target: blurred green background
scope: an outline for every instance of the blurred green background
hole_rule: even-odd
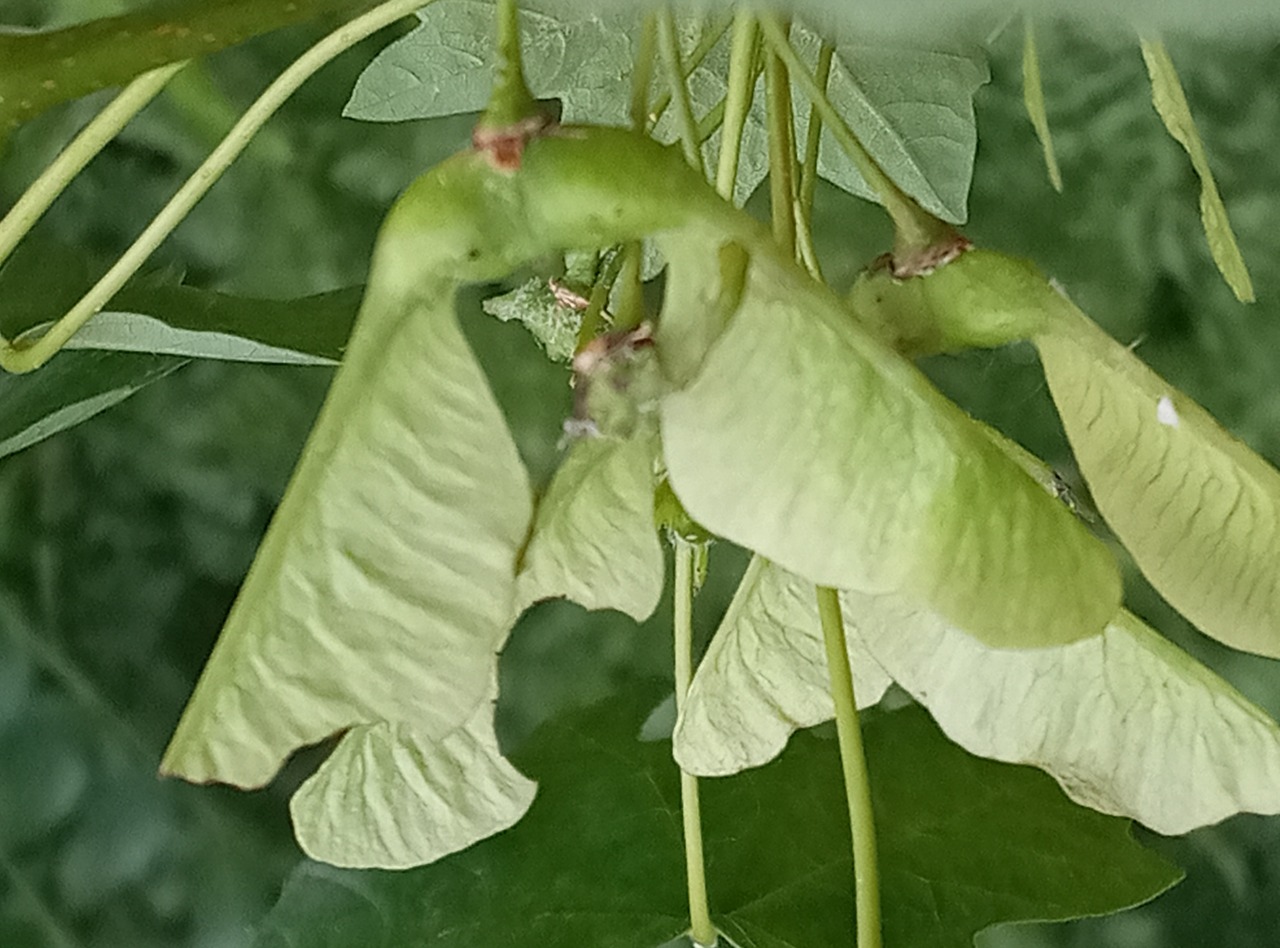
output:
[[[156,763],[279,496],[327,385],[330,370],[205,363],[188,366],[93,420],[0,462],[0,947],[244,946],[300,856],[289,834],[284,801],[309,763],[297,760],[270,789],[251,794],[156,780]],[[1135,40],[1044,22],[1039,37],[1049,109],[1067,188],[1060,196],[1049,187],[1020,95],[1020,30],[1010,28],[993,40],[992,83],[979,93],[979,150],[969,233],[982,243],[1034,257],[1095,318],[1275,463],[1280,455],[1280,138],[1280,36],[1215,40],[1169,37],[1261,301],[1239,306],[1213,269],[1198,222],[1195,175],[1153,112]],[[333,62],[290,102],[151,262],[195,285],[248,295],[294,296],[361,283],[380,218],[397,192],[423,169],[468,141],[467,118],[389,126],[362,125],[337,117],[358,72],[397,31],[394,27]],[[191,68],[96,160],[31,237],[68,246],[105,265],[126,246],[258,91],[325,26],[316,24],[263,37]],[[1000,930],[981,936],[985,948],[1272,946],[1280,929],[1280,820],[1244,816],[1184,838],[1150,842],[1188,868],[1188,881],[1150,905],[1114,918]],[[644,626],[554,603],[536,607],[519,626],[504,657],[500,722],[510,744],[560,708],[596,701],[625,681],[668,674],[669,629],[662,612]],[[1073,475],[1065,443],[1029,347],[931,360],[926,369],[952,396]],[[466,322],[535,475],[549,473],[569,401],[564,371],[545,362],[520,328],[483,317],[472,298]],[[819,193],[817,236],[828,275],[840,286],[887,244],[888,231],[877,209],[824,186]],[[1280,674],[1275,663],[1228,652],[1189,629],[1129,570],[1133,607],[1274,714],[1280,714]],[[66,139],[105,100],[97,97],[50,112],[13,135],[0,159],[0,207],[8,206]],[[50,26],[128,9],[117,0],[0,0],[0,25]],[[698,601],[700,626],[710,629],[727,601],[741,556],[717,546],[712,581]]]

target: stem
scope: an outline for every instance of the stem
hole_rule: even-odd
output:
[[[688,77],[703,61],[728,30],[733,21],[732,15],[724,15],[718,20],[712,22],[688,56],[684,58],[684,78]],[[668,89],[656,100],[648,117],[650,125],[656,124],[671,103],[673,96],[672,90]]]
[[[519,12],[517,0],[500,0],[497,12],[496,62],[494,72],[494,86],[484,112],[476,126],[482,129],[507,129],[541,113],[540,109],[525,80],[522,65]]]
[[[762,32],[772,52],[784,62],[792,78],[800,87],[864,179],[877,195],[893,221],[895,228],[895,255],[907,257],[920,253],[937,244],[954,241],[956,234],[955,228],[926,211],[900,189],[883,171],[865,149],[791,46],[786,31],[775,16],[762,14],[759,21]]]
[[[248,109],[232,129],[112,267],[76,305],[37,340],[19,345],[0,338],[0,366],[11,372],[29,372],[41,366],[60,350],[66,341],[115,295],[194,207],[272,115],[305,81],[332,59],[365,38],[424,5],[423,0],[389,0],[363,15],[351,20],[318,41],[281,73]]]
[[[179,62],[145,73],[131,82],[75,137],[29,187],[0,222],[0,263],[5,260],[31,228],[75,177],[130,120],[163,89],[168,82],[187,63]]]
[[[609,257],[601,274],[592,289],[587,306],[583,313],[575,346],[575,352],[581,352],[600,332],[604,325],[604,310],[623,263],[623,252],[619,251]]]
[[[676,111],[676,120],[686,159],[692,167],[704,173],[697,125],[689,98],[673,16],[669,8],[665,7],[657,13],[658,43],[668,85]]]
[[[728,201],[733,201],[741,150],[742,139],[753,96],[755,77],[755,52],[757,29],[754,13],[740,9],[734,17],[729,69],[727,80],[728,88],[725,100],[723,126],[715,186],[718,193]]]
[[[657,37],[657,23],[653,13],[644,17],[633,62],[631,99],[629,113],[632,126],[636,131],[645,132],[649,119],[649,95],[654,72],[654,65]]]
[[[812,215],[818,172],[817,168],[821,142],[822,120],[817,108],[811,103],[808,119],[807,137],[801,170],[796,209],[798,250],[801,259],[811,276],[821,282],[825,282],[813,243],[812,232]],[[825,40],[820,49],[816,69],[815,80],[824,93],[828,85],[835,45]]]
[[[696,946],[716,945],[718,934],[709,914],[697,778],[681,770],[681,797],[691,926],[689,934]],[[694,545],[674,536],[673,540],[675,567],[674,590],[674,639],[675,693],[678,713],[682,707],[692,679],[692,604],[694,592]]]
[[[794,256],[796,249],[796,224],[794,211],[796,157],[794,143],[794,128],[787,65],[773,52],[766,54],[765,67],[767,108],[771,216],[775,240],[790,256]]]
[[[855,881],[855,895],[858,948],[881,948],[880,901],[875,831],[870,787],[838,592],[830,587],[818,587],[816,593],[827,658],[832,697],[834,701],[839,744],[851,826]]]
[[[817,168],[820,149],[822,125],[822,117],[816,106],[811,103],[808,120],[808,128],[799,189],[800,208],[806,220],[810,217],[814,201],[818,172]],[[815,81],[825,94],[828,84],[834,52],[833,44],[824,41],[820,49],[815,74]]]
[[[642,275],[642,244],[638,241],[629,241],[624,246],[620,255],[622,263],[617,282],[618,290],[616,309],[613,315],[613,329],[618,331],[633,329],[642,323],[646,315],[644,303]]]

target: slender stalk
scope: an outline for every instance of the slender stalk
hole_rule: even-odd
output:
[[[828,587],[817,587],[817,599],[827,658],[851,828],[855,878],[855,895],[858,948],[881,948],[882,941],[877,849],[870,787],[838,592]]]
[[[115,295],[195,206],[273,114],[308,78],[339,54],[375,32],[424,5],[423,0],[391,0],[346,23],[318,41],[284,70],[250,106],[238,122],[112,267],[79,302],[37,340],[19,345],[0,339],[0,367],[12,372],[29,372],[41,366],[62,348],[66,341]]]
[[[696,946],[711,946],[717,943],[717,932],[709,914],[697,778],[681,770],[681,796],[691,928],[689,934]],[[673,541],[675,566],[674,589],[674,637],[675,693],[678,712],[682,707],[692,679],[693,668],[692,649],[692,605],[694,593],[694,545],[676,537]]]
[[[811,217],[818,175],[817,168],[821,142],[822,120],[819,110],[811,102],[808,120],[808,127],[799,187],[799,205],[803,221],[808,222]],[[824,94],[827,88],[834,54],[834,45],[825,41],[821,46],[815,71],[815,81]]]
[[[617,279],[623,263],[624,252],[617,252],[608,258],[603,270],[593,287],[581,320],[574,352],[580,352],[603,330],[605,320],[604,311],[614,284]]]
[[[733,200],[738,171],[743,133],[753,97],[755,78],[755,50],[757,39],[756,17],[749,10],[739,9],[734,18],[727,83],[728,87],[724,108],[723,130],[715,184],[717,192],[728,201]]]
[[[725,117],[726,98],[722,97],[698,122],[698,135],[700,144],[705,144],[714,135],[715,131],[723,125]]]
[[[628,330],[639,326],[646,316],[642,275],[642,245],[640,241],[629,241],[624,246],[621,253],[622,265],[617,280],[616,308],[613,314],[613,329],[618,330]]]
[[[493,88],[484,112],[476,125],[480,129],[507,129],[539,114],[540,108],[525,81],[522,64],[519,10],[516,0],[500,0],[497,11],[497,25],[495,49],[496,57]]]
[[[784,62],[791,75],[832,132],[837,141],[878,197],[894,222],[895,230],[895,255],[909,256],[955,238],[955,228],[928,212],[894,184],[865,149],[791,46],[785,29],[779,20],[771,15],[761,14],[759,18],[760,28],[771,51]]]
[[[729,29],[733,21],[732,15],[724,15],[720,18],[712,21],[688,55],[683,58],[684,78],[688,77],[703,61]],[[670,88],[656,100],[648,117],[650,126],[656,124],[672,102],[673,93]]]
[[[771,51],[766,55],[765,68],[768,121],[768,138],[771,216],[774,236],[779,245],[790,255],[794,256],[796,248],[796,224],[794,210],[796,161],[793,117],[787,66],[775,52]]]
[[[705,171],[702,160],[697,123],[692,110],[673,15],[668,7],[664,7],[657,13],[658,43],[668,86],[673,96],[672,101],[676,111],[677,126],[686,159],[691,166],[701,172]]]
[[[129,84],[99,113],[72,140],[29,187],[0,222],[0,263],[5,260],[31,228],[75,177],[130,120],[158,94],[175,74],[185,66],[187,62],[178,62],[144,73]]]
[[[807,134],[800,174],[795,213],[797,224],[797,246],[799,257],[811,276],[821,282],[825,281],[813,242],[812,229],[812,214],[818,174],[818,161],[821,140],[822,120],[817,108],[810,103]],[[834,52],[834,44],[824,41],[820,49],[814,79],[825,92],[828,84]]]
[[[629,112],[632,127],[638,131],[645,132],[649,119],[649,98],[654,72],[657,37],[657,23],[655,15],[651,13],[644,18],[633,61],[631,98]]]

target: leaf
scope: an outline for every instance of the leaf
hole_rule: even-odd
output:
[[[753,558],[694,676],[674,736],[675,757],[684,770],[703,776],[722,776],[764,764],[781,753],[793,731],[833,719],[834,712],[814,586],[757,556]],[[847,630],[855,695],[860,709],[878,703],[891,682],[850,626]]]
[[[494,50],[491,34],[495,15],[494,3],[483,0],[452,0],[418,11],[419,27],[381,52],[362,73],[343,112],[345,117],[368,121],[399,121],[479,111],[485,107],[491,84]],[[536,95],[561,99],[564,121],[625,124],[630,91],[631,31],[624,27],[636,17],[626,14],[566,9],[564,3],[521,4],[523,59],[528,83]],[[528,7],[551,9],[552,16]]]
[[[384,721],[351,729],[318,771],[301,786],[291,799],[290,809],[299,843],[308,856],[336,866],[403,869],[434,861],[511,826],[522,817],[533,800],[536,785],[524,777],[501,755],[494,732],[492,705],[487,701],[479,706],[470,721],[438,741],[420,734],[412,723]],[[497,698],[496,668],[489,700]]]
[[[118,312],[99,312],[63,346],[70,350],[100,350],[120,352],[133,352],[234,361],[304,365],[335,365],[337,360],[261,343],[228,333],[202,330],[178,329],[159,319],[138,313]]]
[[[192,357],[241,359],[311,364],[335,362],[342,354],[356,314],[361,288],[351,288],[293,300],[257,300],[189,287],[164,284],[153,274],[130,282],[109,304],[119,311],[98,314],[68,345],[66,350],[37,373],[19,377],[0,373],[0,457],[15,452],[93,416],[179,368]],[[0,326],[10,338],[49,323],[70,308],[95,278],[95,269],[85,254],[62,245],[30,240],[18,248],[0,271],[0,294],[5,302]]]
[[[876,597],[850,593],[844,598],[868,649],[898,683],[929,709],[948,736],[973,753],[1003,761],[1032,764],[1050,773],[1074,800],[1102,812],[1130,817],[1165,835],[1181,834],[1241,812],[1280,813],[1280,727],[1227,683],[1129,613],[1121,610],[1102,636],[1052,649],[1013,652],[989,649],[901,597]]]
[[[664,561],[654,520],[656,439],[650,431],[624,440],[588,437],[576,439],[538,505],[534,525],[517,582],[518,610],[543,598],[562,596],[588,609],[614,608],[641,622],[656,610],[664,582]]]
[[[1024,103],[1026,111],[1041,144],[1048,176],[1055,191],[1062,193],[1063,184],[1047,116],[1038,55],[1036,46],[1033,22],[1030,16],[1026,16],[1022,65]]]
[[[289,945],[427,944],[447,948],[502,944],[511,948],[648,948],[677,936],[687,927],[677,776],[666,742],[639,742],[634,735],[655,696],[632,695],[558,719],[540,730],[515,759],[540,782],[540,792],[525,820],[509,831],[436,865],[402,873],[344,872],[306,864],[296,872],[254,942],[260,948]],[[1022,919],[1056,919],[1113,911],[1146,900],[1177,881],[1177,870],[1133,842],[1125,822],[1073,806],[1044,774],[972,758],[946,740],[920,709],[910,708],[870,719],[865,729],[880,842],[885,944],[967,948],[976,932],[997,923]],[[853,905],[847,819],[835,742],[803,734],[777,763],[731,779],[702,783],[711,903],[718,926],[734,942],[759,948],[853,948]]]
[[[263,3],[258,0],[183,0],[177,3],[156,3],[143,10],[51,31],[20,35],[0,34],[0,135],[50,107],[103,88],[119,85],[146,71],[165,64],[212,53],[265,32],[341,10],[354,10],[367,5],[366,0],[297,0],[287,3]]]
[[[827,92],[828,98],[848,123],[869,154],[902,190],[932,213],[954,224],[967,219],[967,202],[977,138],[972,96],[990,78],[985,59],[976,48],[963,52],[845,39],[837,42]],[[874,193],[825,128],[819,159],[819,174],[845,190],[875,201]],[[815,60],[821,40],[804,27],[794,26],[792,36],[796,49],[809,61]],[[798,113],[797,138],[802,142],[807,131],[807,108]]]
[[[36,373],[20,376],[0,372],[0,458],[15,453],[57,433],[89,419],[186,364],[186,359],[128,353],[85,352],[63,354]]]
[[[1005,647],[1049,645],[1097,634],[1118,606],[1120,589],[1115,565],[1103,547],[911,366],[861,328],[828,291],[761,245],[752,249],[739,308],[687,387],[664,398],[661,409],[663,444],[671,484],[690,515],[713,532],[750,549],[817,584],[875,592],[909,589],[987,643]],[[687,346],[696,326],[722,321],[723,315],[703,307],[669,305],[708,294],[707,254],[669,246],[668,303],[657,335],[660,352],[672,339]]]
[[[420,740],[443,740],[468,721],[486,696],[496,652],[509,627],[515,580],[515,557],[532,517],[527,477],[487,384],[457,325],[449,283],[422,297],[397,290],[403,265],[394,237],[385,238],[355,336],[287,493],[164,758],[163,771],[197,781],[218,780],[252,788],[268,781],[292,750],[352,725],[408,722]]]
[[[1272,657],[1280,656],[1280,472],[1227,432],[1199,405],[1170,385],[1063,299],[1057,322],[1035,339],[1052,395],[1096,507],[1156,590],[1201,630],[1232,647]]]
[[[1212,173],[1206,153],[1175,68],[1163,44],[1157,40],[1142,40],[1142,53],[1152,83],[1152,102],[1169,132],[1185,149],[1201,182],[1200,209],[1204,229],[1214,261],[1236,297],[1243,302],[1253,302],[1255,298],[1252,283]]]
[[[971,96],[987,79],[986,62],[976,55],[851,43],[842,45],[833,69],[829,94],[871,152],[895,181],[927,208],[949,220],[963,221],[976,141]],[[481,110],[488,94],[493,51],[489,36],[494,6],[481,0],[451,0],[420,12],[420,28],[385,49],[361,75],[343,115],[369,121],[397,121]],[[601,13],[578,3],[535,3],[542,12],[522,11],[525,68],[534,93],[562,101],[565,121],[627,124],[630,92],[629,75],[618,64],[631,62],[635,17],[632,13]],[[768,173],[764,104],[758,96],[746,128],[735,198],[741,204]],[[706,115],[724,98],[727,55],[722,42],[689,76],[689,92],[695,112]],[[875,195],[831,140],[827,140],[820,161],[821,174],[841,187],[873,200]],[[799,47],[817,51],[818,37],[801,27],[795,27]],[[655,131],[662,141],[675,141],[677,130],[667,115]],[[807,110],[797,110],[801,141],[807,125]]]
[[[567,363],[572,359],[577,342],[578,331],[582,321],[581,313],[559,303],[545,279],[532,278],[509,292],[483,300],[483,307],[485,312],[505,322],[518,321],[526,327],[546,353],[548,358],[556,362]]]

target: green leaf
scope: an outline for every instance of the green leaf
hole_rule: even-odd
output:
[[[1022,61],[1023,92],[1026,111],[1041,144],[1048,176],[1055,191],[1062,192],[1063,184],[1047,116],[1039,62],[1032,19],[1028,14],[1025,18],[1024,46]]]
[[[664,452],[673,489],[691,515],[711,530],[818,584],[876,592],[909,589],[985,642],[1006,647],[1029,647],[1070,641],[1098,633],[1118,606],[1120,591],[1116,566],[1103,546],[997,448],[911,365],[863,330],[829,292],[760,242],[752,251],[739,308],[687,387],[664,398],[661,411]],[[668,292],[677,300],[694,299],[720,275],[707,273],[706,254],[670,253]],[[658,347],[695,338],[689,323],[720,322],[724,316],[706,307],[667,307],[659,326]]]
[[[412,723],[383,721],[351,728],[322,766],[291,798],[290,809],[299,844],[308,856],[337,866],[401,869],[432,862],[513,825],[523,816],[533,799],[536,785],[521,775],[500,753],[494,732],[492,702],[497,696],[496,674],[489,695],[466,724],[438,740],[419,732]]]
[[[757,556],[753,558],[694,676],[674,734],[675,757],[684,770],[703,776],[721,776],[764,764],[781,753],[793,731],[832,719],[834,713],[814,586]],[[852,625],[845,622],[858,707],[876,705],[891,682],[863,645]]]
[[[145,352],[207,358],[312,364],[337,362],[344,352],[360,303],[364,287],[351,287],[294,299],[253,299],[178,284],[168,273],[153,273],[134,278],[107,303],[108,312],[100,313],[68,343],[68,348]],[[11,339],[60,318],[100,276],[100,267],[82,251],[52,242],[29,239],[19,246],[0,271],[0,289],[7,303],[0,317],[0,330]]]
[[[1063,299],[1056,324],[1035,339],[1051,393],[1096,506],[1156,590],[1201,630],[1232,647],[1272,657],[1280,656],[1280,473],[1219,425],[1206,411],[1159,376]]]
[[[47,32],[20,35],[0,34],[0,135],[50,107],[103,88],[119,85],[146,71],[168,63],[205,55],[292,23],[303,22],[334,11],[355,10],[369,4],[364,0],[297,0],[287,3],[264,3],[259,0],[186,0],[153,4],[147,9]]]
[[[1242,812],[1280,813],[1280,727],[1227,683],[1129,613],[1122,610],[1098,638],[1040,651],[990,650],[904,598],[844,594],[868,650],[900,685],[927,706],[949,737],[975,754],[1004,761],[1034,764],[1055,777],[1071,798],[1098,811],[1131,817],[1164,834],[1180,834]]]
[[[234,361],[303,365],[335,365],[337,360],[269,345],[224,332],[176,328],[160,319],[139,313],[121,312],[99,312],[63,346],[68,350],[96,350],[141,353]]]
[[[1153,104],[1169,132],[1185,149],[1201,182],[1200,209],[1203,226],[1213,259],[1235,295],[1241,302],[1253,302],[1255,298],[1249,272],[1241,254],[1202,142],[1173,63],[1163,44],[1157,40],[1143,40],[1142,53],[1151,80]]]
[[[116,311],[98,314],[69,344],[66,350],[37,373],[24,376],[0,375],[0,456],[13,453],[93,416],[179,368],[192,357],[313,364],[334,362],[342,355],[358,306],[361,288],[351,288],[294,300],[255,300],[184,286],[165,285],[156,274],[130,282],[109,304]],[[0,269],[0,294],[5,301],[0,328],[10,338],[51,322],[69,309],[96,277],[95,269],[84,253],[46,242],[25,242]]]
[[[495,655],[509,627],[515,588],[515,559],[532,514],[526,474],[490,390],[458,327],[448,282],[421,296],[401,290],[404,268],[430,264],[401,258],[395,233],[384,236],[356,333],[290,486],[166,754],[162,769],[195,781],[218,780],[248,787],[264,784],[293,750],[354,724],[410,723],[419,740],[443,740],[468,721],[487,696]]]
[[[0,372],[0,458],[12,454],[82,422],[117,404],[144,387],[166,376],[186,363],[186,359],[128,353],[96,352],[64,353],[36,373],[20,376]]]
[[[506,293],[483,300],[483,308],[485,312],[505,322],[516,321],[524,325],[545,351],[549,359],[567,364],[572,358],[577,342],[577,336],[582,320],[581,313],[570,307],[561,305],[545,279],[535,277]]]
[[[892,180],[925,209],[947,221],[958,224],[967,218],[967,203],[977,139],[972,97],[990,79],[985,57],[975,48],[961,52],[846,39],[837,42],[827,94],[869,153]],[[818,170],[823,177],[850,192],[875,201],[875,194],[825,128]],[[805,28],[796,25],[792,35],[797,50],[810,61],[816,58],[820,38]],[[798,114],[797,135],[802,142],[807,130],[807,108]]]
[[[562,596],[588,609],[614,608],[641,622],[655,611],[664,583],[664,561],[654,520],[656,440],[652,433],[640,433],[624,441],[592,436],[576,440],[554,476],[545,496],[540,501],[518,581],[517,609],[550,597]]]
[[[541,785],[529,815],[513,829],[436,865],[402,873],[346,872],[305,864],[294,875],[254,943],[260,948],[289,945],[429,944],[445,948],[500,944],[514,948],[649,948],[677,936],[687,927],[677,777],[666,742],[641,743],[634,737],[655,696],[646,693],[559,718],[541,730],[515,758]],[[946,740],[920,709],[910,708],[869,719],[866,729],[880,844],[886,944],[968,948],[975,933],[996,923],[1025,919],[1059,919],[1115,911],[1150,898],[1178,880],[1177,870],[1133,842],[1125,822],[1076,807],[1041,773],[973,758]],[[718,926],[735,943],[760,948],[853,948],[852,870],[836,743],[804,733],[775,764],[734,778],[702,784],[712,909]]]
[[[482,110],[489,98],[495,54],[492,38],[495,6],[486,0],[450,0],[419,11],[419,28],[384,49],[362,73],[343,112],[345,117],[368,121],[400,121]],[[524,66],[528,83],[536,95],[561,99],[564,120],[626,124],[630,88],[631,32],[626,26],[636,19],[632,14],[566,10],[563,3],[521,4]],[[551,16],[536,9],[550,9]]]

